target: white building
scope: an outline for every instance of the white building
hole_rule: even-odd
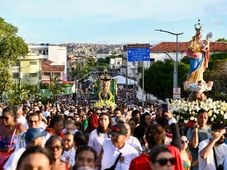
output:
[[[110,69],[119,69],[122,65],[122,58],[118,57],[120,58],[111,58],[110,61]]]
[[[67,50],[66,46],[53,45],[45,44],[30,44],[28,45],[29,49],[29,53],[39,55],[42,59],[46,59],[51,61],[52,62],[51,65],[64,65],[64,76],[67,77]]]
[[[157,61],[163,61],[167,59],[174,60],[175,62],[176,58],[176,50],[177,50],[176,46],[176,42],[162,42],[157,44],[156,44],[151,47],[150,50],[150,55],[152,59],[156,62]],[[178,45],[178,61],[180,61],[185,55],[186,57],[186,52],[188,44],[187,42],[179,42]]]

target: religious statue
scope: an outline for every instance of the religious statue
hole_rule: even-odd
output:
[[[98,97],[98,100],[95,105],[98,107],[105,107],[103,106],[111,107],[115,106],[115,97],[117,92],[116,89],[117,85],[116,80],[112,79],[107,73],[107,71],[103,71],[105,72],[100,76],[98,81],[96,83],[95,93]]]
[[[110,89],[111,78],[110,77],[105,71],[104,74],[100,76],[101,84],[102,87],[98,95],[99,96],[99,100],[112,100],[113,96],[113,95]]]
[[[212,37],[212,33],[208,33],[205,40],[202,40],[202,26],[199,19],[198,24],[195,24],[195,30],[196,32],[189,44],[187,52],[187,56],[189,57],[190,65],[189,75],[184,83],[184,89],[191,92],[190,97],[191,100],[203,100],[207,99],[203,92],[212,90],[213,82],[211,81],[206,82],[203,78],[203,74],[208,67],[210,52],[210,38]]]

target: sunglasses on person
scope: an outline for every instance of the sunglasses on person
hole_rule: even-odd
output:
[[[183,144],[187,144],[188,142],[188,140],[181,140],[182,145]]]
[[[168,164],[169,161],[171,165],[175,165],[176,163],[176,158],[168,158],[170,159],[166,158],[161,158],[157,160],[154,162],[158,162],[160,164],[158,165],[164,166]]]
[[[59,150],[63,148],[64,147],[60,146],[53,146],[49,148],[52,150],[56,150],[54,149]]]

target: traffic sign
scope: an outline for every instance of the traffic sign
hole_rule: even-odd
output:
[[[173,98],[174,100],[177,99],[181,98],[181,88],[175,87],[177,88],[173,88]]]
[[[139,62],[144,61],[150,61],[150,49],[148,48],[128,48],[128,62],[132,62],[139,61]]]

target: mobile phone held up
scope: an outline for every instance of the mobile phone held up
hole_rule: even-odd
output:
[[[162,111],[162,113],[168,112],[169,111],[168,104],[163,104],[161,105]]]

